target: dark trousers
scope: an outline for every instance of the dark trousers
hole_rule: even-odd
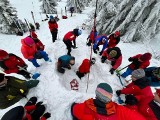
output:
[[[28,79],[32,78],[30,77],[30,73],[27,72],[23,70],[21,70],[16,74],[19,74],[23,76],[27,79]]]
[[[56,39],[57,41],[57,36],[58,32],[51,32],[52,36],[52,40],[54,43]]]
[[[81,80],[81,77],[84,77],[85,73],[81,73],[78,71],[77,70],[76,74]]]
[[[44,105],[40,105],[40,106],[36,108],[33,112],[34,113],[31,113],[32,120],[40,120],[40,117],[44,114],[45,110],[45,106]]]
[[[71,41],[67,40],[69,41],[63,41],[65,44],[68,50],[67,54],[71,56],[71,49],[72,45]]]

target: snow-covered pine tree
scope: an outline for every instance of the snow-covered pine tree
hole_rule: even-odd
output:
[[[54,7],[57,6],[57,1],[55,0],[38,0],[42,2],[42,4],[41,8],[43,13],[48,14],[56,14],[57,12],[56,8]]]
[[[67,0],[67,6],[68,8],[73,7],[74,7],[75,11],[75,12],[80,13],[81,13],[85,6],[87,6],[88,3],[86,2],[91,0]]]
[[[147,37],[148,43],[159,31],[160,29],[160,0],[104,0],[106,1],[100,0],[99,0],[98,5],[98,11],[101,11],[98,13],[97,22],[98,30],[100,33],[107,34],[107,35],[117,30],[120,30],[122,36],[124,36],[124,38],[123,39],[128,42],[132,41],[136,41],[144,39],[146,40]],[[103,1],[103,4],[101,2]],[[101,7],[102,4],[103,6]]]
[[[0,3],[0,31],[1,33],[10,34],[15,34],[17,31],[17,25],[16,27],[15,22],[14,19],[15,21],[18,17],[17,16],[17,12],[15,8],[11,6],[9,1],[7,0],[1,0]]]

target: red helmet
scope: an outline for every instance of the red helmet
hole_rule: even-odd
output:
[[[114,34],[116,37],[120,36],[120,32],[118,31],[117,30]]]
[[[2,60],[9,55],[8,54],[6,51],[5,51],[1,49],[0,50],[0,60]]]

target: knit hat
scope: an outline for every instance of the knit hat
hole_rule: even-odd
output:
[[[23,106],[18,106],[14,108],[13,108],[4,114],[1,120],[22,120],[22,119],[24,115],[24,110]]]
[[[117,30],[114,34],[116,37],[120,36],[120,32],[118,31]]]
[[[140,58],[141,61],[147,61],[151,59],[152,55],[151,53],[147,53],[143,54]]]
[[[4,79],[5,74],[1,73],[0,74],[0,81],[1,83]]]
[[[51,14],[50,19],[54,19],[54,18]]]
[[[26,37],[25,39],[24,37],[24,42],[28,45],[30,46],[34,44],[34,40],[32,38],[28,37]]]
[[[96,98],[105,103],[107,103],[111,101],[112,99],[112,95],[113,91],[110,85],[106,83],[100,83],[97,87],[95,92],[96,94]]]
[[[79,36],[80,34],[80,30],[78,29],[74,29],[73,32],[76,36]]]
[[[82,33],[82,31],[80,30],[78,30],[78,35],[81,35]]]
[[[111,50],[109,54],[110,58],[112,58],[116,56],[117,55],[117,51],[115,50]]]
[[[8,54],[6,51],[5,51],[1,49],[0,50],[0,60],[2,60],[9,55]]]
[[[145,77],[145,71],[142,69],[136,69],[138,70],[134,70],[132,73],[132,76],[137,79],[139,79]]]

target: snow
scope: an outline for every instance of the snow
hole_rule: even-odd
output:
[[[35,68],[31,63],[24,59],[20,51],[21,45],[21,39],[30,34],[28,32],[23,36],[8,35],[0,34],[0,48],[5,50],[9,52],[9,53],[13,53],[23,58],[28,65],[28,69],[31,73],[38,72],[42,74],[39,78],[40,82],[38,86],[30,90],[29,94],[28,94],[27,98],[29,98],[33,96],[37,96],[39,101],[43,101],[46,105],[47,111],[51,112],[52,116],[49,120],[71,120],[70,107],[73,102],[82,102],[87,99],[95,96],[95,89],[97,85],[102,82],[106,82],[111,85],[114,91],[122,88],[122,87],[116,75],[112,75],[109,73],[110,67],[111,67],[109,63],[101,63],[100,56],[93,53],[93,55],[96,59],[96,63],[91,67],[91,71],[89,75],[89,81],[87,75],[80,80],[76,75],[75,72],[77,70],[83,59],[88,58],[89,60],[90,54],[90,47],[86,47],[86,40],[90,31],[86,30],[82,30],[82,35],[77,38],[77,49],[73,49],[71,53],[76,58],[76,62],[74,66],[73,65],[71,70],[66,70],[65,74],[61,74],[57,72],[56,68],[56,64],[58,57],[63,55],[67,53],[66,47],[63,42],[63,36],[69,31],[77,27],[81,29],[81,25],[86,22],[84,21],[88,18],[87,14],[93,11],[93,8],[88,7],[80,14],[73,14],[73,17],[70,17],[70,13],[68,11],[68,19],[60,19],[58,22],[59,27],[58,34],[58,40],[54,43],[52,43],[52,38],[50,32],[48,28],[48,21],[42,22],[41,17],[39,13],[39,9],[40,3],[36,0],[10,0],[13,6],[17,8],[19,18],[26,18],[33,23],[33,21],[30,12],[33,11],[35,15],[36,21],[40,22],[40,30],[36,31],[39,38],[45,45],[45,50],[49,55],[53,62],[46,62],[43,60],[38,60],[41,66],[40,68]],[[136,43],[126,43],[120,42],[118,45],[121,49],[123,56],[123,60],[122,64],[120,68],[124,67],[129,64],[128,59],[131,56],[135,55],[139,53],[144,53],[148,51],[148,48],[144,44]],[[77,79],[79,83],[79,90],[78,92],[70,90],[70,80]],[[23,105],[26,103],[27,99],[24,98],[14,105],[6,109],[0,111],[0,119],[5,112],[14,107],[18,105]],[[58,6],[57,8],[58,12],[58,16],[61,18],[61,9],[63,9],[63,14],[65,14],[64,9],[66,5],[66,1],[62,0],[61,2],[58,2]],[[159,66],[160,62],[155,59],[151,59],[151,66]],[[11,74],[23,79],[24,79],[21,75]],[[89,86],[87,92],[86,91],[87,85],[87,81]],[[118,99],[114,96],[113,99],[115,101]],[[155,47],[158,47],[158,44],[154,44]],[[43,19],[45,18],[45,15],[42,15]],[[158,38],[157,36],[155,42]]]

